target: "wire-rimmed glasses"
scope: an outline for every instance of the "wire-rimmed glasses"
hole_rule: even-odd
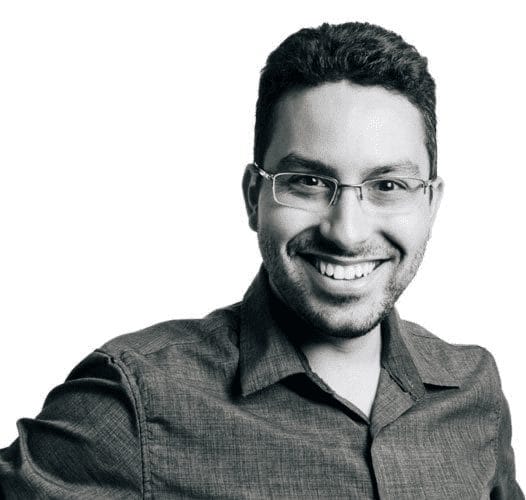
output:
[[[342,188],[351,188],[356,189],[364,209],[374,213],[402,213],[412,211],[420,205],[428,189],[432,189],[435,180],[425,180],[411,177],[383,176],[366,180],[359,184],[342,184],[338,179],[328,176],[315,174],[307,172],[283,172],[272,174],[267,172],[254,163],[253,165],[257,172],[264,178],[271,181],[274,200],[281,205],[321,213],[336,203],[340,192]]]

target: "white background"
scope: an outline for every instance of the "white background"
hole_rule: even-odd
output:
[[[246,224],[240,184],[244,164],[251,160],[253,119],[259,71],[269,51],[294,30],[328,21],[368,20],[395,30],[427,56],[438,86],[439,172],[446,182],[446,191],[427,256],[419,274],[399,304],[402,316],[420,323],[450,342],[483,344],[495,355],[512,411],[518,478],[526,484],[526,406],[524,398],[524,238],[525,170],[524,21],[519,2],[371,2],[297,1],[233,2],[102,1],[15,1],[0,3],[0,448],[16,437],[16,418],[38,414],[47,392],[62,381],[77,362],[113,336],[168,319],[200,316],[215,308],[239,300],[260,265],[255,236]]]

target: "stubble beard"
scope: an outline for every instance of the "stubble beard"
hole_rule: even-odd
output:
[[[401,273],[393,272],[383,289],[378,291],[378,296],[368,301],[368,311],[362,311],[364,304],[359,303],[361,299],[354,297],[332,297],[329,303],[319,300],[307,286],[306,280],[294,265],[294,259],[302,258],[297,255],[298,250],[309,244],[309,240],[303,236],[293,240],[287,245],[286,254],[282,255],[279,248],[265,232],[260,230],[258,238],[264,264],[269,276],[271,286],[285,305],[321,335],[342,338],[354,338],[364,335],[376,327],[390,312],[400,296],[413,279],[423,259],[428,239],[417,249],[407,266],[407,270]],[[371,248],[362,248],[359,253],[363,255],[386,255]],[[396,264],[400,265],[401,257]]]

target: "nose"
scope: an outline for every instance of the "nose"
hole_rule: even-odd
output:
[[[369,238],[374,228],[372,217],[363,211],[363,203],[360,199],[360,191],[357,189],[347,188],[340,190],[339,195],[335,203],[329,208],[320,225],[320,231],[323,236],[334,243],[345,251],[351,251],[357,247],[364,244]]]

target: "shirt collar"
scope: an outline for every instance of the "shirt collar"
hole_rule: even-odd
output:
[[[447,388],[459,386],[458,380],[444,367],[447,365],[437,349],[425,347],[418,342],[418,332],[411,331],[415,328],[424,331],[419,327],[401,320],[395,308],[393,308],[382,322],[382,342],[381,365],[405,392],[409,393],[414,400],[418,400],[424,396],[426,392],[425,386],[430,385]]]
[[[461,381],[463,377],[462,369],[451,363],[450,351],[447,344],[436,337],[430,334],[418,325],[400,320],[396,314],[396,321],[400,332],[400,336],[403,340],[408,352],[408,354],[413,361],[422,381],[426,385],[449,388],[456,387],[461,387]]]
[[[246,396],[263,388],[273,384],[290,375],[306,372],[304,368],[298,353],[276,320],[275,308],[277,300],[271,292],[266,271],[262,266],[260,270],[244,297],[241,308],[240,343],[240,371],[242,396]]]
[[[404,391],[409,393],[415,399],[420,399],[425,392],[425,390],[422,379],[402,337],[401,330],[401,322],[396,311],[393,309],[387,316],[382,323],[382,343],[381,364]]]
[[[287,321],[283,317],[287,310],[274,295],[270,288],[266,271],[263,265],[244,297],[241,308],[240,341],[240,378],[242,395],[246,396],[273,384],[291,375],[306,372],[298,352],[289,338],[292,332],[286,332]],[[413,336],[393,308],[382,323],[382,346],[381,363],[398,385],[414,399],[420,399],[425,393],[424,383],[436,386],[459,387],[455,377],[448,372],[438,358],[423,351],[413,341]]]

